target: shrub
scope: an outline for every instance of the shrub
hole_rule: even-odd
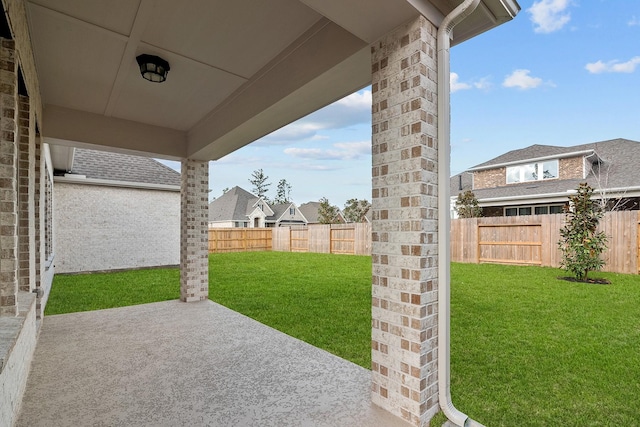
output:
[[[561,238],[559,246],[563,254],[561,265],[563,269],[574,275],[577,280],[588,281],[588,272],[600,270],[605,263],[599,256],[606,250],[607,238],[604,232],[598,232],[597,227],[603,215],[603,211],[600,204],[591,199],[593,188],[583,182],[578,188],[576,194],[569,197],[569,204],[565,206],[565,226],[560,230]]]

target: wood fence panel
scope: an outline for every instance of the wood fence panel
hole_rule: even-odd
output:
[[[310,252],[309,237],[309,230],[305,227],[291,227],[290,230],[290,242],[289,246],[291,252]]]
[[[370,223],[354,223],[355,229],[355,255],[371,255],[371,246],[372,238],[371,236],[372,228]]]
[[[560,239],[560,230],[564,225],[565,216],[561,214],[461,219],[453,219],[451,225],[451,260],[455,262],[477,263],[482,262],[496,262],[514,264],[526,264],[559,267],[563,255],[558,245]],[[606,212],[599,227],[608,237],[608,248],[603,255],[605,262],[604,271],[636,274],[640,273],[640,211],[621,211],[619,212]]]
[[[272,251],[284,251],[288,252],[291,251],[291,229],[288,227],[277,227],[272,229]]]
[[[208,247],[210,253],[236,252],[245,251],[268,251],[272,250],[272,229],[268,228],[212,228],[208,230],[209,240]]]
[[[313,224],[308,226],[309,252],[320,253],[330,253],[330,234],[331,226],[328,224]]]
[[[339,254],[355,254],[355,227],[352,225],[346,225],[342,226],[336,227],[331,226],[329,231],[330,235],[330,253]]]

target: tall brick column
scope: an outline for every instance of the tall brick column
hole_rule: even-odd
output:
[[[15,47],[13,40],[0,39],[0,315],[17,315],[18,267],[18,180],[17,172],[18,164],[18,149],[15,138],[16,132],[16,117],[17,81]]]
[[[372,136],[373,218],[372,357],[372,402],[417,426],[426,426],[431,418],[439,411],[437,367],[437,263],[437,99],[436,28],[422,16],[393,31],[372,46]]]
[[[183,158],[181,166],[181,232],[180,255],[180,270],[181,300],[187,302],[206,300],[208,295],[208,162],[199,161]]]
[[[34,287],[35,270],[34,265],[35,260],[32,256],[35,242],[34,235],[33,199],[32,190],[34,186],[34,172],[33,168],[34,154],[34,148],[30,134],[30,108],[28,96],[18,95],[18,132],[17,137],[19,150],[18,155],[18,234],[19,244],[18,262],[19,266],[18,275],[19,291],[30,292]]]

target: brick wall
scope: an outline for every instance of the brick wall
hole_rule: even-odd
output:
[[[169,265],[177,265],[179,261],[180,234],[180,194],[176,192],[112,187],[54,182],[54,193],[55,265],[57,273],[89,271]]]
[[[500,186],[504,186],[506,182],[506,168],[502,167],[502,168],[493,169],[478,171],[474,172],[473,181],[473,189],[477,189],[492,188]]]
[[[584,157],[572,157],[574,158],[559,159],[559,179],[584,179]]]
[[[394,31],[372,45],[372,200],[372,255],[373,273],[372,296],[372,402],[417,426],[424,426],[439,409],[437,393],[437,162],[437,95],[436,28],[422,16]]]

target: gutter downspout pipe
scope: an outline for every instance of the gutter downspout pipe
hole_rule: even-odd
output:
[[[466,0],[444,18],[437,32],[437,85],[438,115],[437,119],[438,159],[438,300],[438,390],[440,407],[449,420],[459,427],[483,426],[454,407],[451,399],[450,386],[450,214],[450,101],[450,39],[453,28],[473,12],[481,0]]]

